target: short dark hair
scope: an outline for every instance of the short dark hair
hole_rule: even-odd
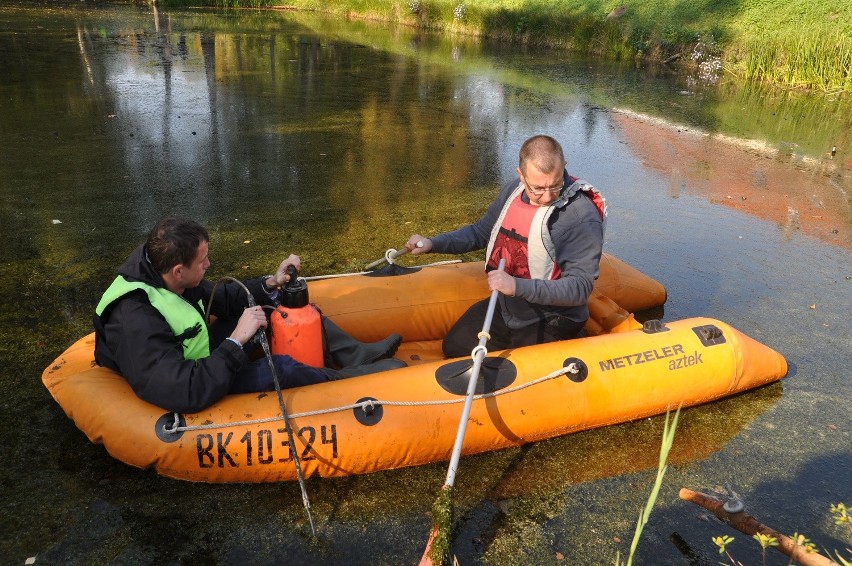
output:
[[[526,164],[531,162],[543,173],[548,174],[553,172],[557,169],[564,168],[565,164],[564,154],[561,146],[558,141],[551,137],[546,135],[536,135],[525,141],[519,152],[519,167],[522,172],[526,173]]]
[[[196,256],[199,246],[204,242],[209,242],[209,234],[203,226],[191,220],[172,218],[167,218],[160,221],[150,232],[145,246],[149,260],[158,273],[163,274],[167,272],[176,265],[191,265]]]

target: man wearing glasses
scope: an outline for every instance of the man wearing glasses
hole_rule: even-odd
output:
[[[519,151],[518,177],[503,186],[497,197],[480,220],[454,231],[427,238],[418,234],[411,236],[405,247],[414,254],[434,252],[457,254],[485,248],[489,288],[500,292],[487,346],[491,351],[577,337],[589,316],[588,303],[594,282],[598,276],[602,249],[606,206],[602,195],[591,185],[568,174],[562,148],[551,136],[537,135],[526,140]],[[473,305],[449,331],[443,342],[443,352],[448,357],[467,356],[477,344],[488,305],[487,299]],[[504,272],[495,270],[501,259],[506,259]]]

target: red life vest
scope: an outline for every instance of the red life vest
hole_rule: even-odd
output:
[[[543,215],[545,208],[524,202],[522,196],[524,191],[520,191],[512,200],[502,220],[487,262],[487,269],[496,269],[499,264],[500,259],[505,259],[504,271],[513,276],[527,279],[531,278],[529,262],[529,236],[532,230],[540,232]],[[561,273],[558,267],[554,262],[549,279],[558,279]]]

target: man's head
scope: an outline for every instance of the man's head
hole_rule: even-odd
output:
[[[544,135],[538,135],[530,138],[524,142],[519,153],[519,165],[517,171],[519,176],[527,188],[527,194],[533,204],[540,206],[545,206],[557,199],[564,182],[563,176],[565,165],[564,155],[561,146],[554,138]]]
[[[209,235],[205,228],[191,220],[168,218],[161,221],[151,230],[145,246],[148,258],[155,270],[162,275],[169,289],[180,294],[185,289],[198,286],[210,264],[208,257],[208,249]]]

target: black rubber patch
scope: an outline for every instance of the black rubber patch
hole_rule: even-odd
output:
[[[563,363],[563,369],[573,363],[578,371],[577,373],[569,372],[565,374],[572,382],[580,383],[588,377],[588,367],[583,361],[578,358],[567,358]]]
[[[181,438],[185,431],[169,432],[166,431],[175,428],[175,417],[176,413],[169,412],[161,416],[155,423],[155,433],[160,440],[167,443],[171,443]],[[182,427],[187,426],[183,415],[178,414],[178,421],[177,426]]]
[[[372,426],[380,422],[383,416],[383,405],[376,403],[377,399],[370,397],[363,397],[356,402],[359,404],[369,401],[373,401],[374,403],[372,407],[368,406],[365,408],[357,407],[353,409],[356,420],[363,425],[368,426]]]
[[[494,392],[509,386],[517,379],[517,368],[510,360],[500,357],[486,357],[481,365],[476,387],[475,394],[481,394]],[[443,389],[450,393],[461,396],[466,395],[471,373],[474,364],[472,359],[465,359],[446,364],[438,368],[435,375],[438,383]]]
[[[706,347],[725,343],[726,339],[722,331],[714,325],[703,325],[705,326],[694,327],[692,328],[693,332],[697,335],[702,344]]]
[[[380,269],[365,274],[365,276],[372,277],[387,277],[405,275],[418,272],[422,269],[419,267],[406,267],[395,264],[387,264]]]
[[[644,321],[642,331],[648,334],[653,334],[658,333],[665,332],[669,331],[669,327],[668,329],[661,320],[657,319],[653,319]]]

